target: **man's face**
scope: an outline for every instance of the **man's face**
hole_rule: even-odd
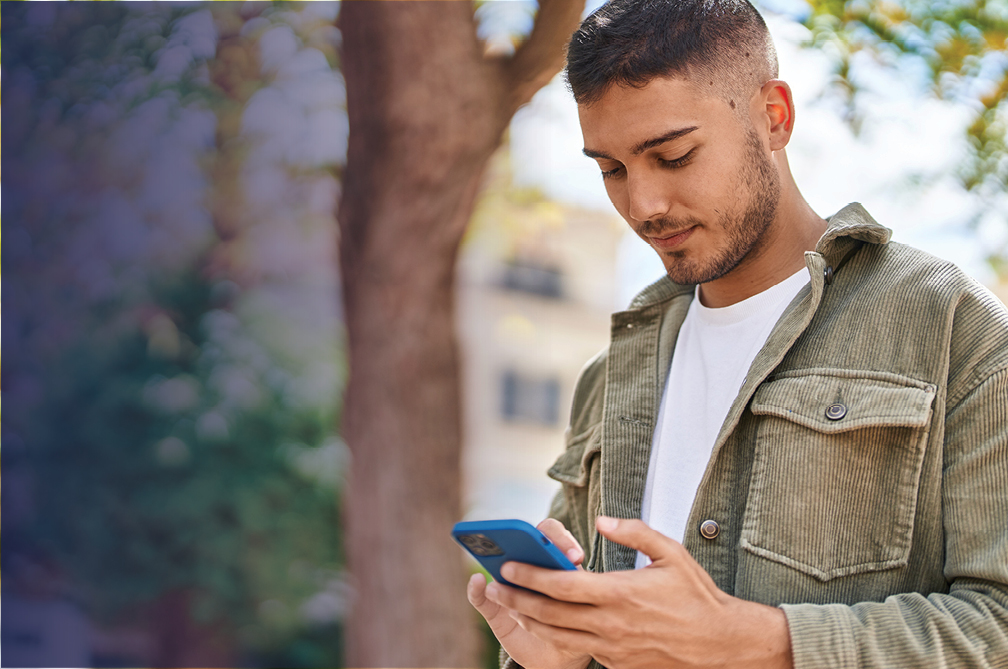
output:
[[[658,252],[672,281],[683,284],[706,283],[727,274],[748,257],[754,257],[774,219],[780,194],[779,174],[749,119],[751,100],[733,100],[742,107],[737,114],[723,98],[699,92],[701,88],[679,77],[654,79],[642,89],[615,86],[591,106],[578,106],[586,154],[598,161],[611,202],[636,233]]]

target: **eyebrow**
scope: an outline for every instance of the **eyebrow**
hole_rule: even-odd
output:
[[[631,148],[631,153],[635,156],[639,155],[649,149],[656,147],[684,136],[698,129],[697,125],[684,128],[676,129],[657,137],[642,141]],[[593,158],[613,159],[610,155],[585,147],[582,152],[588,157]]]

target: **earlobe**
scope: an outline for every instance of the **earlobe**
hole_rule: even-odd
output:
[[[765,112],[769,120],[769,130],[770,150],[776,151],[784,148],[789,141],[793,130],[794,116],[794,106],[791,90],[787,83],[781,80],[774,79],[767,82],[760,91],[765,102]]]

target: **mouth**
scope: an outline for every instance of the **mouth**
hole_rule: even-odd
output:
[[[656,249],[669,250],[674,248],[680,245],[688,239],[698,227],[694,225],[684,230],[668,235],[660,237],[656,236],[647,236],[650,242]]]

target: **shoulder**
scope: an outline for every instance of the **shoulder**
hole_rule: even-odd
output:
[[[850,275],[844,278],[850,280],[849,289],[855,294],[892,307],[898,312],[907,311],[912,304],[916,313],[903,315],[927,319],[964,315],[959,313],[963,309],[977,311],[977,317],[985,318],[997,329],[1008,328],[1008,311],[993,293],[953,263],[906,244],[891,242],[885,244],[867,245],[856,254],[863,257],[851,263]]]
[[[896,298],[918,306],[931,305],[943,308],[930,315],[951,318],[968,331],[982,324],[984,337],[1008,337],[1008,309],[992,292],[953,263],[908,245],[892,242],[875,251],[877,258],[872,285],[884,288]]]
[[[991,375],[1008,368],[1008,309],[992,292],[952,263],[905,244],[892,242],[868,249],[857,279],[861,301],[888,324],[891,335],[909,341],[916,341],[925,348],[942,341],[947,348],[947,377],[950,404]]]

